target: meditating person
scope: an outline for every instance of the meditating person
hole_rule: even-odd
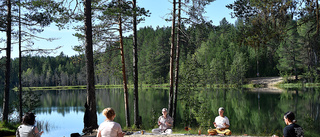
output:
[[[17,129],[16,133],[16,137],[40,137],[43,133],[43,131],[39,132],[38,128],[35,125],[35,121],[36,123],[35,118],[36,117],[33,112],[28,112],[23,116],[22,121],[22,125],[20,125]]]
[[[161,115],[158,119],[158,123],[159,127],[160,128],[152,129],[152,133],[157,134],[172,134],[172,130],[171,127],[172,129],[173,119],[168,115],[167,114],[167,110],[168,109],[164,108],[162,110],[162,117]]]
[[[216,117],[214,122],[213,123],[216,128],[217,129],[209,129],[208,132],[210,135],[224,134],[222,135],[231,135],[231,131],[228,129],[230,126],[229,119],[225,116],[224,115],[224,108],[222,107],[221,106],[218,110],[219,114],[220,115]]]
[[[115,111],[111,108],[105,108],[102,112],[105,117],[106,115],[106,120],[102,123],[100,125],[97,132],[97,137],[123,137],[125,133],[123,132],[120,124],[113,121],[116,116]]]

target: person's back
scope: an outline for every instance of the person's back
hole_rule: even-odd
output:
[[[32,112],[29,112],[25,113],[25,114],[22,119],[22,124],[17,128],[16,133],[16,137],[40,137],[42,135],[43,131],[39,132],[38,128],[35,125],[34,127],[35,121],[35,116]]]
[[[120,124],[113,121],[116,116],[115,111],[111,108],[105,108],[102,113],[103,113],[104,116],[106,116],[106,120],[102,123],[100,125],[97,132],[98,132],[96,137],[123,137],[125,133],[123,132],[122,131],[121,126]]]
[[[289,111],[284,114],[283,119],[286,125],[287,125],[283,130],[283,137],[304,137],[304,132],[302,128],[301,126],[300,128],[300,126],[296,124],[295,116],[293,112]]]
[[[120,124],[117,123],[113,121],[105,121],[107,122],[103,122],[99,127],[99,130],[101,130],[101,136],[104,137],[117,137],[118,133],[122,132]]]
[[[15,136],[22,137],[40,137],[40,136],[39,134],[35,134],[35,126],[31,125],[20,125],[17,130],[17,135]]]
[[[302,127],[301,128],[298,124],[292,123],[294,124],[291,124],[287,126],[284,128],[284,133],[283,131],[284,135],[282,136],[287,137],[301,137],[305,136],[302,134],[304,133]]]

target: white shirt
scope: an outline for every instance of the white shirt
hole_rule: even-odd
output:
[[[158,119],[158,123],[159,121],[161,123],[159,127],[159,128],[163,130],[167,129],[171,129],[171,126],[167,125],[166,122],[170,123],[168,124],[173,124],[173,120],[168,114],[165,119],[164,116],[160,116]]]
[[[31,125],[25,125],[23,124],[19,126],[16,132],[16,136],[23,137],[39,137],[42,136],[38,133],[35,133],[35,126]]]
[[[215,118],[215,122],[217,126],[216,128],[225,128],[227,127],[223,124],[225,123],[230,126],[229,119],[225,116],[223,117],[219,116],[218,116]]]
[[[98,129],[98,133],[101,129],[101,137],[117,137],[119,133],[122,133],[122,130],[120,124],[113,121],[106,121],[102,123],[101,123]]]

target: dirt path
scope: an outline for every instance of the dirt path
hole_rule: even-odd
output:
[[[248,78],[249,83],[251,84],[264,85],[268,87],[273,86],[276,84],[277,84],[283,81],[283,78],[281,77],[259,77],[255,78]]]
[[[283,89],[281,89],[275,86],[277,84],[283,81],[283,78],[281,77],[258,77],[256,78],[248,78],[249,84],[259,85],[263,85],[263,87],[261,88],[255,88],[251,89],[251,91],[260,92],[266,92],[279,93],[283,92]]]

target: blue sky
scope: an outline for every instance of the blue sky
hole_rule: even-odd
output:
[[[61,46],[63,47],[52,53],[48,56],[54,56],[59,55],[62,51],[65,55],[72,56],[78,54],[72,50],[72,47],[76,45],[81,45],[77,38],[72,35],[76,32],[71,29],[58,30],[58,28],[53,25],[49,27],[45,28],[45,31],[38,35],[48,38],[54,37],[60,39],[50,42],[44,40],[38,41],[34,41],[34,48],[53,48],[57,46]],[[139,24],[138,28],[146,26],[150,26],[154,27],[161,26],[159,27],[167,26],[171,26],[171,22],[166,22],[163,18],[169,13],[172,8],[171,0],[137,0],[137,6],[143,7],[147,9],[151,12],[151,16],[146,18],[145,21]],[[236,19],[232,19],[230,14],[232,11],[226,8],[225,5],[230,4],[234,2],[234,0],[216,0],[206,7],[206,14],[207,20],[212,20],[214,25],[219,25],[219,22],[225,17],[230,23],[234,24],[235,20]],[[18,44],[13,44],[12,54],[11,58],[15,58],[18,57]],[[0,37],[5,38],[5,33],[0,33]],[[0,47],[6,47],[6,43],[1,43]],[[0,55],[1,57],[5,56],[5,50]]]

